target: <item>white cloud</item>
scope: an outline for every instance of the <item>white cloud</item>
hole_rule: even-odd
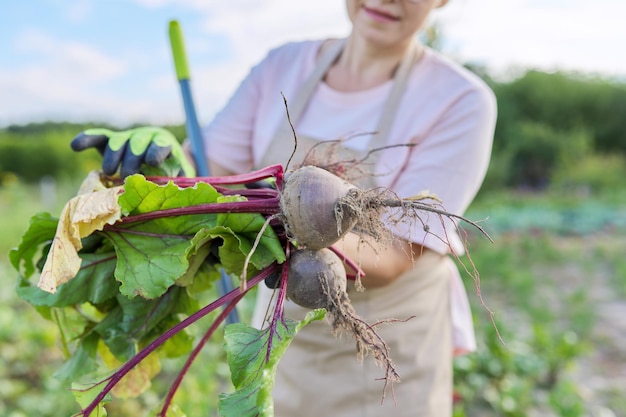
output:
[[[175,5],[181,8],[190,8],[198,10],[211,9],[217,6],[205,0],[132,0],[136,3],[147,8],[153,9],[162,7],[170,5]]]
[[[106,92],[107,84],[128,74],[129,68],[125,63],[82,42],[62,40],[33,29],[21,33],[15,41],[15,47],[18,53],[35,61],[29,64],[21,64],[15,67],[0,69],[0,107],[3,109],[0,122],[22,122],[30,119],[65,118],[76,119],[94,117],[99,115],[102,120],[108,119],[101,111],[108,108],[110,114],[116,114],[110,110],[124,108],[132,109],[136,104],[121,92]],[[93,90],[105,86],[104,91],[94,95]]]
[[[482,61],[490,68],[501,70],[514,66],[601,72],[612,74],[626,74],[626,55],[618,52],[623,48],[622,42],[626,37],[626,28],[621,21],[621,16],[626,15],[626,3],[609,0],[560,2],[556,1],[510,0],[454,0],[439,13],[438,20],[442,23],[444,36],[452,45],[450,51],[463,60]]]
[[[21,53],[36,57],[38,61],[37,65],[29,70],[44,75],[53,80],[71,80],[76,83],[80,84],[104,82],[113,78],[123,75],[127,70],[123,64],[89,45],[75,40],[70,41],[62,40],[36,30],[30,29],[21,33],[15,41],[16,49]]]
[[[77,22],[85,21],[86,19],[90,17],[93,9],[93,4],[91,0],[75,0],[66,6],[66,15],[70,21]]]

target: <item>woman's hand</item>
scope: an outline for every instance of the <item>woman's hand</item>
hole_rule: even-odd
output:
[[[366,273],[361,282],[365,288],[374,288],[386,286],[393,282],[411,268],[416,260],[426,248],[420,245],[399,238],[393,240],[389,245],[383,245],[372,238],[357,235],[349,232],[344,238],[334,245],[358,265]]]

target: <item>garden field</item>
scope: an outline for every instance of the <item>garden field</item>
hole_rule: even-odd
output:
[[[626,417],[626,258],[626,206],[620,193],[599,197],[502,192],[492,195],[482,195],[466,216],[473,220],[485,219],[484,226],[493,239],[494,243],[468,229],[470,254],[481,275],[481,294],[494,319],[501,341],[487,311],[480,303],[473,281],[466,275],[466,283],[474,309],[480,351],[458,359],[456,365],[457,416],[603,416]],[[72,194],[76,185],[46,183],[41,187],[6,181],[0,190],[0,281],[4,289],[0,295],[0,415],[9,417],[69,416],[78,411],[72,395],[52,376],[64,360],[55,325],[43,319],[32,307],[15,296],[16,274],[8,262],[7,252],[18,243],[31,215],[46,210],[57,216],[62,205]],[[216,340],[207,346],[178,393],[175,401],[188,416],[213,415],[218,393],[227,390],[227,368],[220,341]],[[114,402],[107,408],[112,416],[141,416],[157,405],[180,364],[173,361],[165,364],[153,390],[138,399]],[[207,320],[199,323],[194,331],[201,332],[211,321]]]

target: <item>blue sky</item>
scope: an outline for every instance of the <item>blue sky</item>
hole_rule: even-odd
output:
[[[182,123],[184,119],[178,86],[174,73],[167,34],[168,21],[177,18],[183,29],[192,75],[192,85],[200,123],[207,123],[236,87],[252,65],[264,56],[268,49],[287,41],[307,38],[346,35],[349,27],[342,0],[319,0],[306,2],[295,0],[43,0],[18,1],[0,0],[0,126],[46,120],[97,121],[117,124],[140,123]],[[497,74],[509,74],[529,67],[591,72],[620,77],[626,77],[626,56],[623,52],[626,39],[626,27],[621,20],[626,14],[626,2],[611,0],[582,1],[578,0],[450,0],[449,5],[432,15],[444,34],[444,51],[455,60],[483,63]]]

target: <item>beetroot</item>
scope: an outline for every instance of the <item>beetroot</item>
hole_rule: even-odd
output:
[[[337,255],[329,249],[314,250],[302,249],[292,253],[289,260],[286,293],[287,297],[300,306],[313,309],[320,308],[326,309],[329,323],[334,334],[350,334],[356,342],[357,350],[357,357],[362,358],[370,353],[385,370],[385,383],[399,381],[399,377],[389,353],[389,349],[386,343],[377,332],[375,328],[376,324],[369,324],[359,317],[351,303],[346,290],[347,284],[345,268]]]
[[[338,204],[339,200],[347,195],[355,186],[323,169],[313,166],[304,166],[287,176],[281,195],[281,211],[284,216],[287,231],[300,246],[315,250],[329,247],[350,231],[358,220],[351,211]]]
[[[328,249],[315,250],[303,249],[294,252],[290,257],[287,287],[287,297],[300,306],[313,309],[318,308],[328,308],[331,294],[345,292],[347,283],[345,269],[337,255]]]

